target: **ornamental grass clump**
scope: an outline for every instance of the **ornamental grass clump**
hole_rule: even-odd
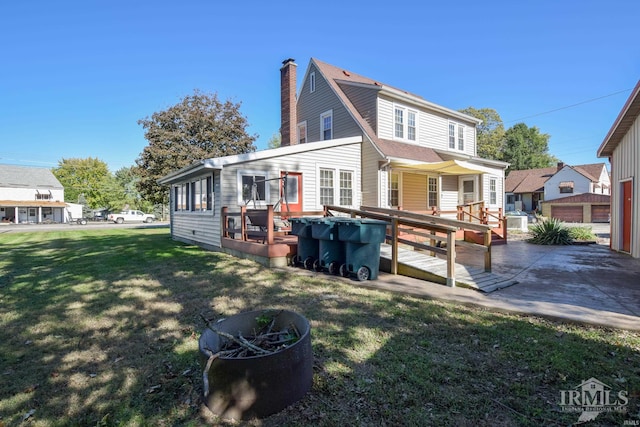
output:
[[[571,245],[573,241],[570,231],[562,222],[554,218],[550,218],[530,227],[530,231],[532,235],[528,242],[541,245]]]
[[[594,241],[598,238],[593,232],[591,227],[583,226],[579,227],[571,227],[569,232],[571,237],[575,240],[586,241]]]

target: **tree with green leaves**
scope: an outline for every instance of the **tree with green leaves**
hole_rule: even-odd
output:
[[[496,110],[488,108],[477,109],[473,107],[468,107],[459,111],[463,113],[482,120],[482,123],[476,127],[477,143],[477,153],[478,157],[495,160],[500,160],[502,148],[503,148],[505,131],[503,122],[499,114]]]
[[[72,203],[81,203],[92,209],[110,206],[110,202],[111,194],[114,189],[114,184],[113,177],[106,163],[96,158],[84,158],[86,159],[76,158],[63,159],[58,162],[58,166],[52,170],[53,173],[63,186],[65,191],[65,201]]]
[[[510,163],[506,173],[512,170],[522,170],[549,167],[557,163],[557,158],[548,153],[548,143],[550,136],[547,134],[542,134],[537,127],[529,127],[523,123],[519,123],[506,130],[504,138],[504,144],[501,154],[500,160]]]
[[[157,180],[166,175],[203,159],[252,152],[256,149],[254,145],[257,135],[249,135],[246,129],[248,125],[247,119],[240,112],[241,103],[234,103],[229,100],[221,102],[216,94],[205,94],[195,89],[194,94],[185,96],[179,103],[165,110],[154,113],[151,117],[139,120],[138,124],[142,125],[145,131],[145,137],[149,142],[136,161],[140,178],[137,187],[144,198],[156,204],[165,204],[169,201],[167,188],[158,184]]]
[[[271,149],[280,147],[282,141],[280,132],[275,132],[269,140],[268,143],[268,148]]]

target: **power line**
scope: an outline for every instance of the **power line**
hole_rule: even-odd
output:
[[[609,97],[617,95],[622,93],[631,91],[633,88],[622,90],[602,96],[595,98],[590,99],[573,104],[551,110],[531,115],[509,121],[504,123],[510,123],[547,114],[571,108],[599,100]]]

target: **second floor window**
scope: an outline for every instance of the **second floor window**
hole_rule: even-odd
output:
[[[332,139],[333,135],[332,130],[332,109],[320,115],[321,140],[328,140]]]
[[[463,151],[465,143],[465,130],[463,125],[450,122],[448,128],[449,129],[448,134],[449,147],[450,149]]]
[[[566,181],[564,182],[560,182],[559,185],[559,192],[562,193],[573,193],[574,189],[574,182],[572,181]]]
[[[403,139],[411,141],[416,141],[417,129],[416,125],[417,121],[416,119],[417,113],[414,111],[401,107],[394,107],[394,137],[398,139]]]

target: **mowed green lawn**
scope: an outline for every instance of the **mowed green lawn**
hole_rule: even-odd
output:
[[[218,420],[202,404],[202,377],[197,340],[205,326],[201,316],[213,320],[252,309],[283,308],[296,311],[311,320],[314,361],[313,389],[299,402],[272,417],[244,424],[260,426],[302,425],[351,426],[449,425],[462,426],[569,425],[576,422],[581,412],[562,412],[560,392],[573,389],[592,376],[611,387],[612,397],[620,391],[628,393],[627,414],[615,412],[600,414],[593,425],[620,425],[626,420],[638,420],[640,392],[640,337],[638,333],[561,323],[538,318],[495,313],[482,309],[364,289],[355,281],[345,283],[329,276],[292,269],[270,270],[255,263],[172,241],[167,228],[93,230],[89,227],[72,228],[61,232],[0,233],[0,426],[28,425],[32,426],[235,425],[240,423]]]

